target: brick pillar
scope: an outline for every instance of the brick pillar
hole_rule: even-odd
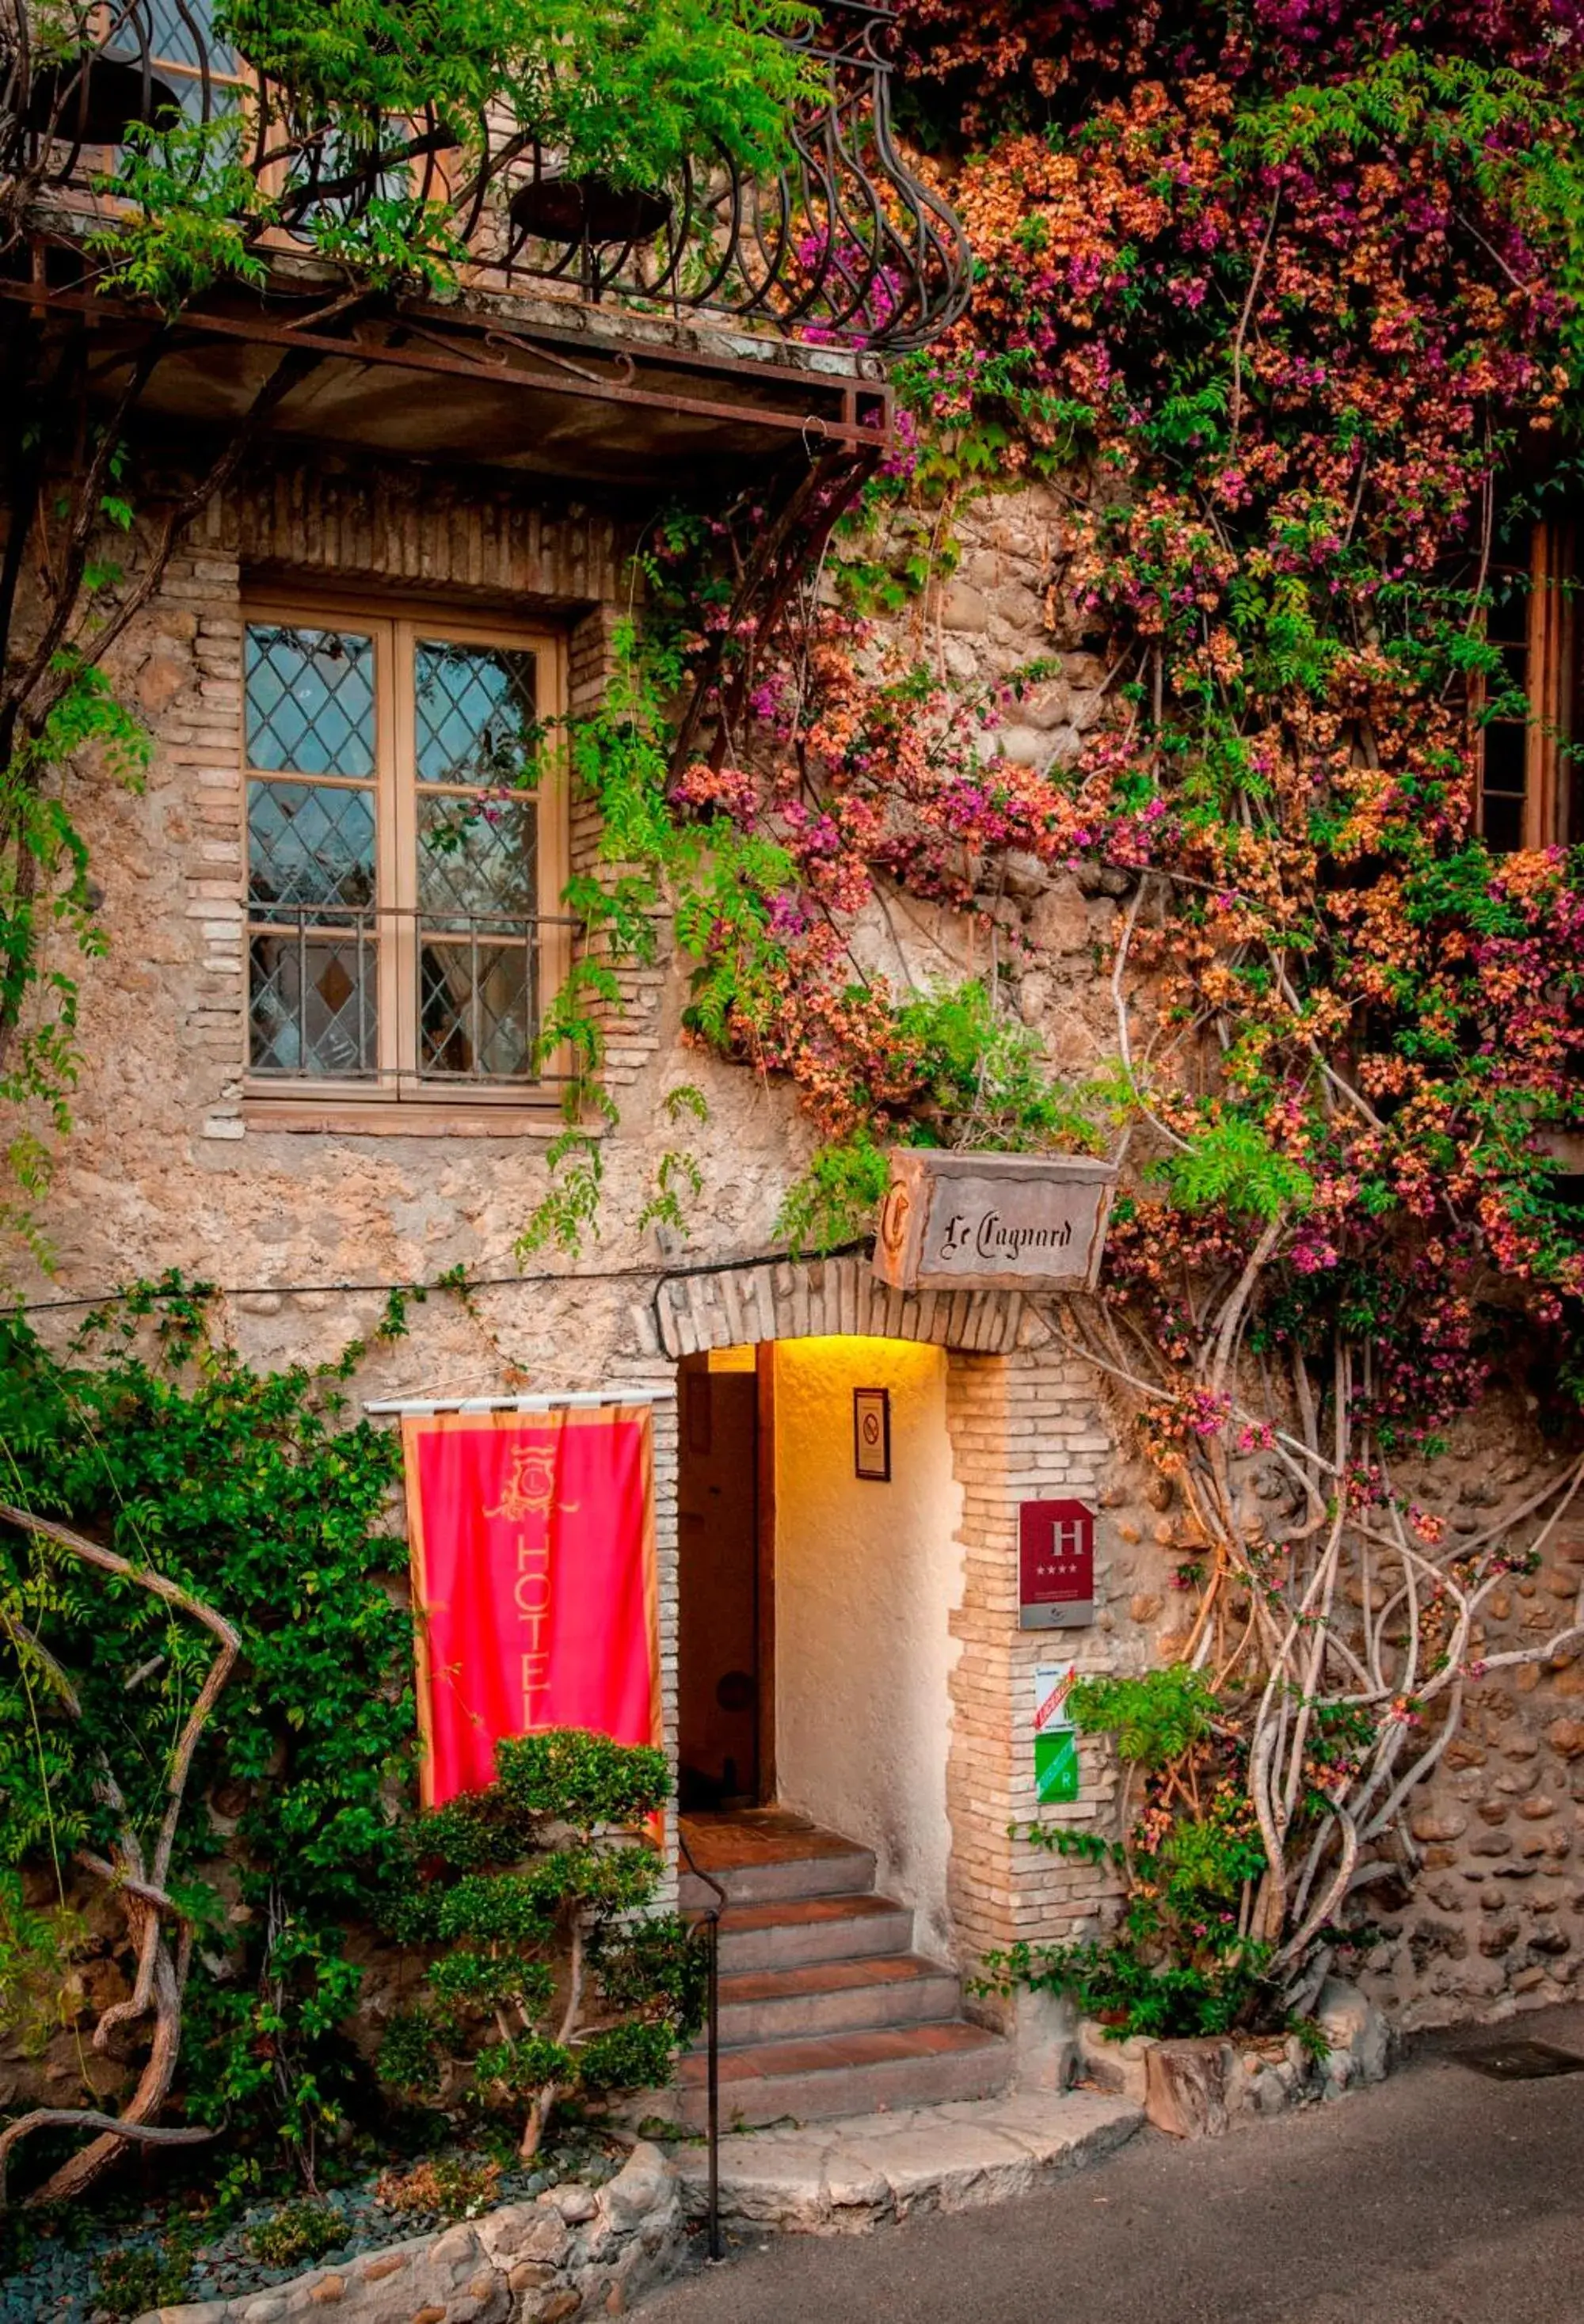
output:
[[[591,1003],[588,1013],[600,1024],[605,1042],[605,1062],[599,1079],[608,1090],[630,1085],[661,1048],[660,1008],[664,981],[663,961],[659,958],[653,966],[625,959],[612,964],[618,996],[614,1003]],[[616,667],[615,634],[623,616],[622,608],[606,603],[594,607],[573,627],[568,642],[568,711],[574,721],[595,713]],[[597,853],[602,826],[595,800],[574,790],[570,805],[570,861],[573,872],[614,882],[635,866],[602,862]],[[598,935],[583,947],[589,958],[608,957],[609,946]]]
[[[1021,1939],[1053,1941],[1077,1933],[1116,1889],[1109,1875],[1010,1836],[1009,1826],[1041,1820],[1108,1830],[1116,1782],[1107,1757],[1094,1744],[1082,1747],[1082,1794],[1070,1807],[1038,1809],[1034,1792],[1033,1757],[1033,1672],[1039,1664],[1072,1661],[1082,1670],[1107,1670],[1113,1665],[1113,1635],[1101,1609],[1107,1591],[1106,1540],[1097,1529],[1097,1626],[1066,1632],[1024,1633],[1018,1629],[1017,1513],[1022,1500],[1071,1495],[1094,1501],[1101,1469],[1113,1449],[1087,1367],[1064,1352],[1038,1348],[999,1358],[952,1353],[948,1372],[948,1418],[957,1477],[963,1489],[963,1588],[951,1626],[961,1649],[951,1680],[953,1719],[948,1769],[948,1810],[953,1833],[949,1892],[956,1928],[958,1965],[971,1977],[985,1952]]]
[[[653,1406],[654,1514],[662,1730],[664,1746],[674,1774],[678,1765],[679,1564],[677,1503],[679,1475],[679,1406],[676,1397],[658,1399]],[[675,1783],[665,1810],[665,1885],[656,1902],[664,1909],[675,1909],[675,1880],[678,1863]]]

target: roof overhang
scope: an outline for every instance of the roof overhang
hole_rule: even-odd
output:
[[[676,318],[563,300],[464,298],[446,305],[355,295],[287,270],[273,271],[266,294],[226,287],[189,307],[168,327],[157,313],[77,281],[59,281],[46,258],[27,279],[0,280],[0,300],[64,327],[87,327],[96,340],[95,374],[109,397],[151,336],[166,327],[170,338],[138,407],[148,420],[213,435],[241,420],[282,360],[293,352],[301,375],[270,414],[269,434],[399,459],[452,461],[609,486],[680,488],[751,476],[801,444],[808,452],[848,447],[872,458],[890,441],[893,397],[878,359],[849,349],[802,346]]]

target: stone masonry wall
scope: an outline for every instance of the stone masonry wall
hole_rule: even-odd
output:
[[[1570,1650],[1548,1662],[1493,1672],[1468,1686],[1460,1726],[1429,1780],[1411,1803],[1408,1821],[1418,1860],[1410,1880],[1387,1880],[1374,1896],[1380,1941],[1362,1963],[1361,1983],[1403,2025],[1442,2024],[1467,2015],[1496,2016],[1577,1996],[1584,1960],[1584,1655]],[[1471,1533],[1532,1490],[1561,1458],[1523,1439],[1520,1414],[1505,1403],[1463,1425],[1414,1499],[1444,1513],[1454,1531]],[[1584,1585],[1584,1523],[1563,1521],[1549,1539],[1533,1574],[1515,1574],[1493,1595],[1474,1649],[1490,1655],[1542,1643],[1568,1628]]]
[[[47,1222],[56,1255],[55,1280],[32,1283],[39,1296],[92,1291],[172,1265],[238,1288],[228,1317],[245,1351],[261,1361],[327,1355],[376,1318],[380,1300],[329,1286],[421,1280],[461,1262],[475,1277],[519,1275],[513,1246],[546,1184],[545,1148],[561,1125],[552,1104],[514,1111],[509,1125],[439,1118],[412,1134],[285,1130],[244,1102],[240,600],[245,577],[312,588],[414,589],[461,611],[559,622],[568,634],[570,708],[583,712],[597,701],[628,599],[630,531],[585,507],[545,504],[520,493],[287,468],[267,471],[212,512],[119,652],[116,674],[152,725],[158,747],[144,787],[127,791],[89,768],[72,780],[70,806],[88,840],[112,943],[105,961],[69,961],[80,988],[85,1067]],[[611,1280],[548,1298],[536,1284],[480,1293],[479,1323],[437,1305],[423,1315],[421,1379],[376,1379],[378,1387],[482,1391],[515,1366],[538,1387],[586,1386],[617,1345],[627,1303],[619,1268],[662,1257],[656,1238],[634,1228],[661,1152],[690,1142],[704,1170],[693,1248],[731,1253],[766,1248],[780,1193],[811,1142],[784,1095],[678,1045],[681,992],[663,964],[619,971],[625,1007],[612,1023],[606,1075],[624,1118],[606,1146],[607,1194],[597,1266]],[[709,1133],[684,1138],[662,1112],[664,1093],[681,1080],[701,1085],[712,1110]],[[588,807],[578,807],[570,831],[575,864],[589,866],[596,835]]]

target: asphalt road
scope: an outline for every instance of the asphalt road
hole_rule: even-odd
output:
[[[1401,2070],[1377,2089],[1217,2141],[1185,2146],[1146,2131],[1114,2159],[1024,2201],[947,2217],[928,2217],[854,2238],[779,2237],[747,2248],[642,2303],[642,2324],[1584,2324],[1584,2072],[1544,2080],[1496,2081],[1458,2062],[1458,2050],[1495,2036],[1485,2028],[1418,2046]],[[1499,2030],[1584,2052],[1584,2008],[1546,2011]]]

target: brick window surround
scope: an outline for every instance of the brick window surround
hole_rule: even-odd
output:
[[[483,1121],[556,1104],[564,1060],[533,1061],[538,1022],[570,961],[572,929],[560,900],[570,870],[567,784],[555,745],[566,700],[566,642],[559,632],[418,601],[247,589],[243,595],[242,780],[247,841],[244,1093],[249,1115],[291,1126],[305,1111],[356,1127],[424,1130],[459,1112]],[[530,752],[543,769],[531,788],[514,788]]]

